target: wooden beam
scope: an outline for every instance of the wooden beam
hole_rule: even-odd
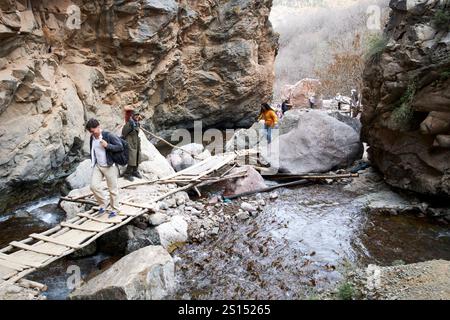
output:
[[[60,200],[61,201],[71,202],[76,203],[85,204],[94,205],[98,205],[98,203],[94,201],[80,199],[67,197],[61,197]]]
[[[42,292],[46,291],[48,289],[47,285],[43,284],[33,281],[26,279],[20,279],[18,282],[19,285],[26,288],[29,288],[38,290]]]
[[[10,243],[10,245],[21,249],[31,251],[33,252],[51,256],[60,256],[60,254],[58,254],[51,250],[47,250],[40,248],[36,248],[36,247],[21,243],[21,242],[14,241]]]
[[[245,196],[253,195],[253,194],[269,192],[280,188],[287,187],[302,185],[309,183],[311,181],[305,180],[300,180],[298,181],[291,182],[289,183],[281,184],[274,186],[266,188],[256,190],[252,191],[225,197],[223,198],[226,199],[231,200],[239,198]]]

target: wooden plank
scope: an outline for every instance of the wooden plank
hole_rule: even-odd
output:
[[[190,168],[166,178],[167,181],[171,176],[175,180],[185,180],[190,184],[172,190],[164,194],[156,195],[145,204],[131,203],[124,203],[121,215],[110,219],[103,215],[90,215],[86,213],[81,213],[74,218],[62,223],[57,227],[39,234],[33,234],[28,238],[19,242],[13,242],[7,247],[1,250],[8,258],[3,259],[4,263],[1,265],[5,278],[9,277],[6,283],[15,283],[38,268],[43,267],[73,252],[78,248],[82,248],[91,243],[101,236],[126,224],[145,213],[152,208],[150,205],[178,192],[196,187],[199,183],[216,179],[203,178],[235,160],[237,154],[233,153],[217,155],[197,164]],[[150,184],[163,179],[152,181],[144,181],[133,184],[128,184],[124,181],[120,181],[122,188],[127,186]],[[29,265],[33,268],[27,268],[22,271],[14,270]],[[15,247],[21,249],[6,255],[6,252],[13,251]],[[29,245],[37,240],[40,242]],[[131,201],[130,198],[124,201]]]
[[[51,259],[53,256],[43,254],[24,250],[20,250],[11,254],[11,256],[13,256],[26,265],[35,264],[39,267],[47,261]]]
[[[112,226],[113,224],[100,223],[96,222],[100,225],[90,225],[86,223],[84,223],[80,225],[78,225],[70,223],[63,222],[62,221],[61,226],[69,228],[74,229],[85,231],[100,232]]]
[[[119,215],[128,216],[136,216],[138,215],[146,209],[138,208],[133,206],[129,206],[129,205],[124,204],[121,206],[121,210],[119,214]]]
[[[8,255],[6,254],[0,253],[0,258],[4,260],[9,261],[13,263],[20,264],[31,267],[36,267],[40,266],[40,263],[31,262],[27,262],[20,259],[12,255]]]
[[[35,239],[43,241],[48,242],[62,246],[68,247],[70,248],[79,249],[80,247],[57,239],[52,237],[45,236],[40,234],[32,234],[29,236]]]
[[[3,278],[1,279],[6,280],[15,275],[19,272],[15,270],[14,269],[5,267],[0,265],[0,278]]]
[[[91,232],[78,230],[70,229],[69,231],[61,235],[56,236],[54,237],[60,241],[63,241],[71,244],[72,245],[79,245],[88,239],[97,234],[96,232]]]
[[[27,268],[27,267],[21,264],[15,263],[16,262],[11,262],[6,260],[0,259],[0,266],[1,266],[13,269],[17,271],[22,271]]]
[[[11,245],[18,248],[25,250],[43,254],[51,256],[59,256],[60,254],[55,252],[55,251],[42,248],[39,248],[35,246],[32,246],[15,241],[14,241],[9,244]]]

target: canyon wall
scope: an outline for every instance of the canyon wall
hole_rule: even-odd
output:
[[[370,144],[369,157],[384,175],[387,182],[393,186],[428,195],[450,196],[450,3],[446,1],[431,0],[419,1],[391,0],[390,5],[392,11],[385,32],[385,39],[380,39],[373,49],[373,55],[366,67],[364,77],[364,109],[362,118],[363,128],[363,139]]]
[[[134,1],[114,0],[0,0],[0,142],[0,190],[6,190],[18,185],[25,186],[32,182],[49,182],[67,174],[80,159],[86,156],[88,136],[84,130],[85,120],[96,116],[110,130],[118,130],[123,122],[123,106],[133,103],[145,116],[144,127],[167,137],[175,128],[192,128],[194,120],[203,120],[203,126],[228,128],[252,125],[259,109],[259,103],[271,99],[274,76],[274,61],[278,46],[278,39],[268,19],[273,1],[241,0],[138,0]]]

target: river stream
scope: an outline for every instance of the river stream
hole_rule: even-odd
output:
[[[276,200],[265,200],[269,203],[258,216],[245,221],[236,221],[222,226],[218,237],[196,244],[189,244],[175,252],[176,269],[178,289],[173,298],[196,299],[310,299],[327,290],[335,288],[345,277],[347,273],[357,267],[364,267],[371,263],[382,265],[390,265],[399,261],[410,263],[435,259],[450,259],[450,231],[448,226],[439,224],[426,218],[402,215],[396,216],[367,213],[360,201],[355,201],[356,196],[343,190],[341,185],[315,185],[293,189],[281,189]],[[56,207],[59,198],[55,195],[23,206],[15,211],[0,217],[0,245],[5,247],[10,241],[24,239],[29,233],[45,231],[64,219],[64,213]],[[79,266],[83,279],[98,273],[114,257],[98,252],[95,256],[79,259],[64,258],[27,278],[47,284],[48,289],[45,293],[48,299],[65,299],[70,292],[67,282],[71,274],[67,272],[70,266]]]

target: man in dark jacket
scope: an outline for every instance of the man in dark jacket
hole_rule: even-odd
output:
[[[125,178],[130,181],[133,181],[135,177],[142,179],[141,175],[138,171],[141,153],[141,141],[139,136],[141,115],[137,112],[129,109],[129,116],[126,115],[126,121],[127,121],[122,130],[122,138],[128,142],[129,157],[128,158],[128,165],[124,175]]]
[[[102,187],[102,181],[105,177],[110,196],[110,205],[112,209],[108,217],[113,217],[120,212],[119,203],[118,181],[119,171],[118,167],[114,163],[111,153],[123,151],[123,146],[119,137],[107,131],[102,130],[97,119],[90,119],[86,125],[86,129],[91,134],[90,143],[90,149],[92,165],[93,169],[90,187],[100,207],[99,212],[104,213],[106,206],[106,201]]]
[[[291,109],[292,109],[292,105],[289,104],[289,100],[288,99],[283,101],[281,109],[282,109],[282,113],[283,115],[288,111]]]

